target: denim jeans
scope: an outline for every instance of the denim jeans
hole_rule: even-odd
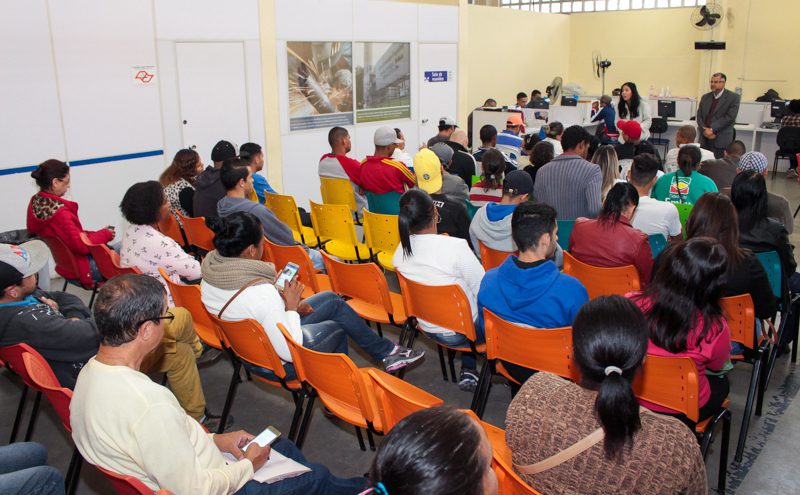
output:
[[[462,334],[456,333],[453,335],[445,335],[437,333],[431,333],[425,332],[426,336],[434,341],[445,345],[454,347],[469,346],[469,340]],[[467,369],[476,370],[476,357],[474,353],[470,352],[461,352],[461,369]]]
[[[286,495],[290,494],[305,495],[352,495],[358,493],[366,488],[366,479],[361,477],[351,478],[340,478],[333,476],[327,468],[320,464],[307,462],[300,450],[290,441],[284,439],[280,439],[273,444],[272,449],[310,468],[312,471],[296,477],[287,479],[270,484],[262,483],[252,480],[247,483],[234,494],[239,495]]]
[[[310,258],[315,269],[324,271],[326,270],[322,256],[318,250],[310,248],[304,246],[304,247]]]
[[[46,465],[47,457],[47,452],[43,445],[33,442],[20,442],[0,447],[0,493],[7,495],[64,495],[64,480],[60,472],[55,468]]]
[[[301,317],[301,323],[303,330],[303,343],[304,347],[322,352],[330,352],[347,353],[347,337],[352,338],[356,343],[360,347],[376,360],[381,360],[393,351],[394,345],[390,340],[378,336],[364,321],[340,296],[329,290],[315,295],[305,300],[315,311],[309,315]]]

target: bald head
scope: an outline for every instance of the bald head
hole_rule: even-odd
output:
[[[457,128],[450,137],[449,140],[455,142],[459,144],[465,148],[467,148],[468,144],[468,140],[467,135],[465,131]]]
[[[684,125],[679,128],[676,134],[676,144],[687,144],[694,143],[697,137],[697,130],[695,126],[691,125]]]

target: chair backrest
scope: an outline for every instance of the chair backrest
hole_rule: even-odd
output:
[[[311,289],[315,294],[321,291],[315,275],[316,271],[308,254],[302,246],[298,245],[284,246],[273,243],[265,238],[265,246],[268,246],[271,256],[271,260],[279,272],[285,267],[288,262],[293,262],[299,265],[298,276],[298,280]]]
[[[351,210],[346,205],[320,204],[310,200],[310,205],[311,209],[310,214],[313,227],[316,234],[319,238],[327,238],[354,245],[358,242]]]
[[[363,225],[366,244],[373,252],[378,251],[382,251],[393,254],[400,243],[398,219],[398,215],[390,215],[375,213],[364,209],[363,214]]]
[[[363,300],[383,308],[388,315],[394,314],[394,309],[392,303],[386,278],[376,264],[372,263],[349,264],[334,259],[325,252],[321,252],[331,284],[331,289],[338,294],[352,298]]]
[[[428,408],[443,405],[443,400],[397,377],[376,369],[370,369],[368,373],[376,395],[378,410],[386,433],[396,424],[407,416],[417,411]]]
[[[163,234],[171,238],[180,245],[183,246],[187,244],[185,236],[181,227],[176,218],[176,213],[172,212],[162,220],[158,222],[158,230]]]
[[[797,152],[800,148],[800,127],[783,127],[777,132],[776,141],[778,146],[781,151],[792,152]]]
[[[652,255],[654,259],[666,248],[667,244],[667,239],[661,234],[654,234],[648,236],[648,240],[651,248]]]
[[[465,202],[467,213],[470,220],[472,220],[479,209],[480,208],[476,206],[468,199],[466,199]]]
[[[673,203],[677,209],[679,214],[679,219],[684,237],[686,230],[686,223],[693,207],[693,204],[681,203]]]
[[[118,253],[104,244],[98,244],[92,243],[83,231],[79,235],[82,242],[86,245],[102,276],[106,279],[110,279],[118,275],[129,274],[142,274],[141,270],[135,267],[123,267]]]
[[[283,334],[287,342],[293,359],[293,363],[298,379],[312,387],[323,402],[335,414],[341,411],[340,406],[353,411],[358,409],[366,422],[374,423],[379,431],[383,431],[380,427],[380,418],[375,415],[377,407],[375,396],[369,383],[366,370],[360,370],[346,354],[317,352],[304,347],[293,340],[284,326],[278,322],[278,327]]]
[[[49,401],[56,411],[66,430],[71,433],[70,412],[70,404],[73,392],[69,389],[61,386],[47,361],[39,353],[23,352],[22,355],[23,364],[27,373],[35,388],[45,394]]]
[[[382,194],[378,194],[367,191],[366,194],[369,212],[391,215],[399,215],[399,202],[401,194],[394,191]]]
[[[289,195],[282,195],[273,193],[265,192],[265,204],[276,216],[280,221],[284,223],[302,238],[302,224],[297,206],[294,197]],[[303,240],[304,244],[307,241]]]
[[[456,284],[449,285],[433,286],[411,281],[398,272],[397,274],[407,315],[416,317],[434,325],[465,335],[471,341],[477,340],[469,300],[461,287]]]
[[[211,251],[215,249],[213,242],[214,238],[214,232],[205,224],[205,217],[189,217],[183,216],[180,212],[176,212],[181,220],[188,244],[195,246],[206,251]]]
[[[664,357],[648,355],[644,362],[642,372],[638,374],[633,384],[634,392],[638,398],[684,414],[693,421],[699,421],[699,389],[697,368],[691,357]]]
[[[353,212],[357,211],[357,206],[353,187],[348,179],[340,178],[332,178],[320,177],[320,187],[323,204],[345,205]]]
[[[755,320],[754,305],[750,294],[737,295],[739,296],[726,297],[720,298],[720,305],[727,321],[730,331],[732,341],[738,342],[750,349],[755,349],[756,345],[755,336]]]
[[[191,313],[193,326],[196,333],[202,342],[209,346],[219,349],[223,348],[221,339],[218,328],[210,318],[201,299],[201,290],[199,285],[191,285],[179,284],[173,281],[165,270],[159,267],[159,272],[166,283],[168,287],[174,303],[176,307],[182,307]]]
[[[773,292],[776,298],[782,299],[782,278],[780,258],[776,251],[769,251],[767,252],[754,253],[764,267]]]
[[[39,353],[29,345],[24,343],[17,344],[3,347],[0,347],[0,360],[4,361],[6,366],[12,371],[18,375],[29,388],[39,389],[32,380],[28,373],[23,360],[23,356],[26,352],[42,357]]]
[[[52,255],[59,273],[66,278],[70,280],[78,280],[80,272],[75,255],[63,241],[57,237],[41,235],[40,237],[47,245]]]
[[[557,242],[562,249],[562,250],[567,251],[569,247],[569,240],[571,236],[574,226],[576,220],[557,220],[558,229],[557,234],[558,238]]]
[[[161,490],[154,492],[142,482],[135,477],[118,474],[98,466],[94,466],[104,474],[112,486],[117,495],[170,495],[173,493],[166,490]]]
[[[586,288],[590,299],[605,295],[621,295],[633,291],[637,291],[641,289],[638,273],[633,265],[607,268],[588,265],[578,260],[567,252],[564,252],[564,261],[563,272],[577,278]]]
[[[651,134],[660,134],[665,133],[668,129],[668,124],[666,119],[658,117],[652,117],[650,129]]]
[[[512,252],[501,251],[490,248],[481,241],[478,241],[481,259],[481,263],[485,271],[490,270],[499,266],[511,255],[518,255],[518,251]]]
[[[286,374],[283,364],[274,348],[261,324],[254,320],[250,319],[235,321],[225,321],[218,318],[214,314],[207,313],[224,335],[226,343],[239,358],[258,367],[269,369],[279,378],[285,378]]]
[[[535,370],[553,373],[577,382],[579,378],[579,370],[573,361],[572,328],[566,327],[547,329],[534,328],[506,321],[484,307],[484,327],[486,338],[486,347],[487,359],[492,360],[497,359]]]

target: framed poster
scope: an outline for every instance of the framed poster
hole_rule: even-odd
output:
[[[410,118],[410,43],[356,42],[353,48],[353,59],[355,71],[356,122],[361,123]]]

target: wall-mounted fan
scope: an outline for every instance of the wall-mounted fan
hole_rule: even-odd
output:
[[[707,4],[698,8],[693,10],[691,14],[691,23],[696,29],[706,31],[711,30],[720,25],[723,17],[723,9],[720,4],[713,2],[708,2]]]
[[[605,93],[605,77],[606,71],[612,64],[610,60],[604,59],[599,51],[594,51],[592,54],[592,67],[593,73],[597,79],[601,79],[602,83],[602,90],[601,95]]]

